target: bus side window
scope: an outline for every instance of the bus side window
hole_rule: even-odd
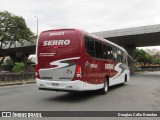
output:
[[[126,64],[127,64],[127,60],[125,52],[123,52],[122,57],[122,62]]]
[[[104,59],[108,59],[108,46],[104,44],[103,45],[103,57]]]
[[[112,47],[108,46],[108,57],[111,61],[113,58],[113,54]]]
[[[102,43],[95,41],[95,48],[96,58],[102,58],[103,59],[102,44]]]
[[[117,60],[118,62],[122,62],[122,58],[121,55],[122,57],[122,52],[119,50],[117,50]]]
[[[113,48],[113,59],[114,61],[118,61],[117,56],[117,49],[115,48]]]
[[[94,49],[95,44],[94,46],[95,43],[93,39],[86,37],[85,38],[85,44],[86,52],[93,57],[95,57],[95,47]]]
[[[121,57],[120,55],[121,59],[122,64],[123,62],[123,51],[121,51]]]

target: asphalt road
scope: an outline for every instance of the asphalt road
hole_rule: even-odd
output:
[[[132,76],[130,81],[125,84],[127,85],[120,85],[112,87],[111,87],[106,95],[99,95],[98,93],[94,92],[77,93],[73,94],[65,92],[43,91],[38,90],[36,86],[36,84],[24,85],[5,87],[1,87],[0,90],[0,111],[85,111],[140,111],[160,111],[160,72],[148,72],[141,74],[137,74],[134,76]]]

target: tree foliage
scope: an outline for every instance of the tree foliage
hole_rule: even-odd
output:
[[[136,49],[135,54],[135,58],[137,62],[142,63],[145,61],[145,57],[146,53],[143,49],[138,50],[140,49]]]
[[[22,62],[18,63],[17,61],[15,64],[15,65],[12,70],[14,72],[22,72],[24,67],[24,63]]]
[[[7,45],[9,45],[9,47],[13,44],[17,43],[15,42],[23,43],[25,41],[31,41],[31,36],[32,38],[33,34],[27,26],[24,19],[23,18],[12,14],[6,11],[2,12],[0,12],[0,48],[2,49]]]
[[[142,49],[136,49],[135,54],[135,58],[137,62],[144,65],[145,67],[145,64],[160,64],[160,56],[158,56],[158,52],[154,54],[151,54],[146,52]]]
[[[17,41],[19,43],[24,43],[26,41],[31,41],[33,36],[33,33],[31,31],[27,26],[24,19],[22,17],[18,16],[15,15],[6,11],[2,12],[0,12],[0,50],[3,50],[5,48],[10,48],[12,44],[16,46]],[[0,62],[0,66],[2,64],[5,56],[4,55]]]
[[[7,59],[5,62],[5,65],[13,65],[13,61],[11,59]]]

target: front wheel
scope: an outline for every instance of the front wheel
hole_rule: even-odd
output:
[[[108,79],[105,79],[104,82],[104,86],[101,90],[100,88],[100,93],[104,95],[105,94],[108,92],[109,84]]]

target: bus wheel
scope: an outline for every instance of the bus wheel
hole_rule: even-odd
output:
[[[124,80],[125,81],[121,84],[124,85],[125,85],[125,84],[127,81],[127,75],[125,75]]]
[[[107,77],[104,81],[104,86],[101,90],[100,88],[100,93],[104,95],[107,93],[109,86],[108,80]]]

